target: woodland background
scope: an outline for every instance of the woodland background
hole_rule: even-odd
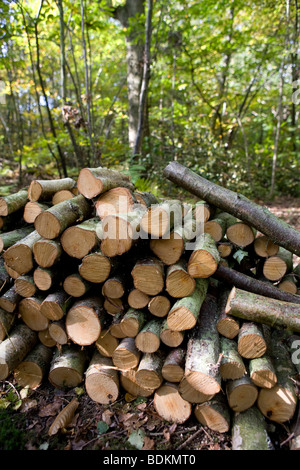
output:
[[[299,146],[299,110],[300,96],[299,53],[300,7],[297,0],[170,0],[166,2],[162,0],[46,0],[14,1],[2,0],[0,6],[0,162],[1,192],[5,194],[14,185],[24,186],[33,178],[42,177],[77,176],[81,167],[108,166],[129,173],[137,188],[159,194],[176,190],[162,178],[162,170],[170,160],[175,159],[211,180],[249,196],[271,200],[276,195],[300,197]]]

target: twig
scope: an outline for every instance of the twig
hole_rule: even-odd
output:
[[[202,426],[198,431],[197,431],[185,441],[179,446],[175,449],[177,450],[181,450],[183,448],[199,435],[203,430]]]

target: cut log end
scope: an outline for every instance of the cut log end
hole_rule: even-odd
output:
[[[257,405],[259,409],[265,417],[272,421],[279,423],[284,423],[290,420],[294,416],[296,408],[297,403],[297,399],[294,393],[287,389],[278,385],[276,385],[270,389],[261,389],[259,393],[257,401]]]
[[[182,424],[187,421],[191,414],[192,408],[190,403],[182,398],[178,391],[178,388],[172,384],[164,384],[155,392],[154,399],[153,403],[156,410],[160,417],[169,422],[175,423]]]
[[[192,254],[189,261],[188,266],[188,272],[191,277],[196,278],[208,278],[214,274],[217,268],[218,264],[216,260],[210,253],[205,250],[198,250]]]

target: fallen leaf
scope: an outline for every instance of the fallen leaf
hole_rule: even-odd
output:
[[[29,410],[38,406],[38,404],[37,400],[33,399],[24,399],[22,402],[22,407],[21,405],[20,411],[21,413],[25,413],[29,411]]]
[[[107,409],[108,410],[105,410],[102,414],[102,419],[109,427],[111,424],[111,418],[114,414],[113,412]]]
[[[73,418],[76,410],[79,405],[78,399],[74,398],[73,398],[69,404],[63,408],[63,409],[58,415],[50,427],[48,433],[51,436],[55,434],[61,429],[67,427],[70,422]]]
[[[54,416],[58,413],[61,408],[62,402],[61,400],[57,400],[52,403],[46,405],[41,408],[38,414],[39,417],[43,417]]]
[[[97,428],[98,434],[102,434],[106,433],[106,432],[109,428],[108,424],[103,421],[99,421],[97,424]]]
[[[145,435],[144,441],[144,445],[142,449],[143,450],[150,450],[154,449],[154,447],[155,441],[152,439],[146,436]]]
[[[125,401],[128,403],[132,402],[136,400],[136,396],[134,396],[127,392],[125,395]]]
[[[143,430],[139,429],[138,431],[135,431],[130,434],[128,441],[131,445],[139,450],[141,450],[143,447],[144,446],[145,434]]]

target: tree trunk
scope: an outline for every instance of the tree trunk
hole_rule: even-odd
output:
[[[244,412],[238,413],[234,413],[231,431],[232,441],[232,450],[249,451],[259,451],[272,450],[271,441],[267,433],[267,424],[262,414],[255,405]]]

